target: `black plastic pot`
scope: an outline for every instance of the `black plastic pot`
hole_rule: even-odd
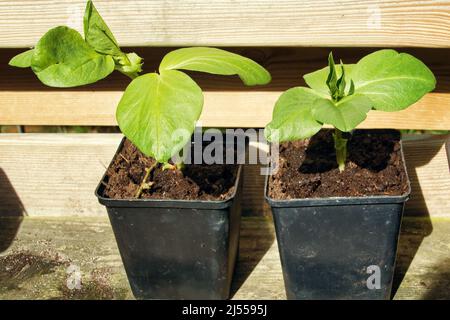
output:
[[[266,177],[265,197],[272,208],[286,291],[288,299],[390,299],[399,233],[404,206],[409,197],[410,189],[408,178],[408,192],[400,196],[341,197],[285,200],[275,200],[267,196],[268,177]]]
[[[103,197],[105,175],[96,190],[96,195],[100,203],[106,206],[125,269],[134,295],[138,299],[225,299],[229,298],[232,277],[237,256],[240,224],[241,167],[239,167],[235,185],[235,192],[229,200],[221,201],[155,200],[151,199],[116,200]]]

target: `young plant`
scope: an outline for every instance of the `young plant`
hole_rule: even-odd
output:
[[[142,71],[142,59],[136,53],[125,53],[120,49],[114,36],[92,3],[88,0],[84,17],[84,39],[77,31],[65,26],[59,26],[48,31],[38,42],[35,47],[12,58],[9,65],[19,67],[30,67],[42,83],[54,87],[73,87],[93,83],[106,77],[115,70],[119,71],[133,79],[126,89],[117,107],[116,116],[121,132],[146,155],[155,159],[159,163],[169,166],[168,161],[188,143],[195,128],[195,122],[199,119],[203,104],[202,90],[188,75],[180,70],[197,71],[220,75],[238,75],[246,86],[269,84],[271,77],[269,72],[257,63],[245,57],[216,48],[200,47],[179,49],[168,53],[162,60],[158,72],[139,75]],[[152,186],[146,181],[154,166],[147,169],[137,198],[143,190]]]
[[[413,104],[435,88],[436,81],[433,74],[426,65],[416,58],[406,53],[399,53],[394,50],[388,49],[377,51],[366,56],[357,63],[344,65],[341,60],[339,67],[335,65],[332,53],[329,54],[327,67],[305,75],[304,80],[309,87],[296,87],[289,89],[280,96],[275,105],[272,121],[265,128],[266,140],[282,142],[308,138],[314,135],[321,129],[323,124],[328,124],[334,127],[333,137],[336,154],[336,159],[340,171],[344,171],[347,155],[347,139],[343,138],[342,133],[351,131],[366,118],[367,113],[372,109],[390,112],[402,110]]]

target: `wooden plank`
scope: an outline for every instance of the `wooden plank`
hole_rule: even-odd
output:
[[[447,156],[449,167],[450,169],[450,136],[446,141],[445,146],[446,144],[446,150]]]
[[[40,83],[29,69],[18,69],[7,66],[8,60],[19,50],[0,50],[0,68],[5,68],[5,72],[0,72],[0,125],[116,125],[115,116],[115,108],[129,79],[117,73],[95,85],[65,90],[46,87]],[[263,127],[270,121],[274,104],[282,92],[291,87],[304,85],[301,75],[324,66],[329,50],[324,48],[230,48],[230,50],[249,56],[267,67],[274,79],[269,86],[245,88],[237,77],[224,77],[193,73],[193,77],[205,91],[205,104],[201,119],[203,126],[218,127]],[[415,105],[408,109],[397,113],[389,113],[373,111],[369,113],[368,119],[359,126],[363,128],[433,129],[438,130],[450,130],[450,114],[447,109],[450,104],[450,65],[446,63],[450,50],[446,49],[404,49],[424,61],[436,75],[438,80],[436,90],[426,96]],[[145,66],[148,71],[157,70],[161,57],[171,49],[165,48],[132,48],[131,50],[141,53],[145,59]],[[347,63],[352,63],[373,50],[365,48],[341,48],[334,50],[334,55]]]
[[[449,195],[450,185],[450,175],[445,148],[445,143],[446,138],[442,136],[430,137],[423,139],[413,139],[414,135],[411,140],[405,141],[404,148],[406,163],[411,184],[412,194],[405,209],[407,214],[417,216],[450,216],[450,199]]]
[[[106,126],[117,125],[115,118],[115,108],[121,96],[122,92],[76,92],[68,94],[64,92],[20,92],[2,92],[0,95],[1,107],[0,123],[4,125],[100,125]],[[205,105],[199,122],[205,127],[240,127],[247,128],[264,126],[270,122],[274,103],[282,92],[253,92],[249,94],[242,92],[205,92]],[[450,104],[450,94],[433,93],[428,95],[422,100],[407,110],[394,113],[388,113],[377,111],[371,111],[365,121],[357,128],[385,128],[431,130],[450,130],[450,114],[447,109]]]
[[[96,202],[93,192],[113,155],[121,138],[120,134],[1,134],[0,139],[0,190],[7,190],[0,193],[0,210],[14,212],[31,216],[57,216],[64,215],[71,216],[104,215],[106,210]],[[406,206],[405,214],[416,216],[450,217],[450,199],[447,194],[450,189],[450,177],[444,143],[446,136],[432,136],[421,140],[405,141],[404,146],[407,165],[412,187],[412,195]],[[264,176],[260,176],[259,165],[246,165],[244,169],[244,193],[243,208],[246,215],[264,214],[271,215],[263,197]]]
[[[450,1],[428,1],[406,0],[397,1],[317,0],[312,3],[308,1],[284,0],[274,2],[270,0],[245,1],[219,0],[213,2],[204,0],[177,1],[173,0],[156,0],[152,1],[134,0],[118,6],[113,2],[105,0],[96,0],[95,4],[113,31],[122,46],[191,46],[195,45],[232,46],[378,46],[449,47],[450,27]],[[43,1],[21,0],[19,1],[2,1],[0,27],[0,47],[28,47],[34,45],[47,30],[58,25],[68,25],[82,31],[82,18],[86,0]]]
[[[73,218],[73,217],[35,218],[28,217],[20,221],[0,217],[0,243],[9,242],[8,246],[0,250],[0,285],[0,299],[133,299],[109,222],[106,217]],[[394,299],[450,299],[448,271],[450,267],[450,252],[447,247],[450,240],[450,219],[422,219],[408,218],[403,221],[399,242],[397,261],[394,279]],[[231,299],[286,299],[284,286],[272,219],[262,217],[245,217],[242,222],[240,240],[240,250],[232,287]],[[79,270],[82,282],[80,290],[69,290],[66,283],[73,274],[67,272],[69,265],[74,270]],[[1,273],[13,263],[15,267],[13,275]]]
[[[16,213],[24,209],[23,215],[62,215],[69,210],[73,214],[78,216],[91,215],[103,215],[107,212],[99,204],[94,195],[94,191],[112,158],[121,138],[121,135],[95,134],[84,135],[71,134],[67,135],[51,134],[26,134],[25,136],[4,134],[0,136],[0,180],[1,190],[7,190],[0,193],[0,203],[4,211]]]

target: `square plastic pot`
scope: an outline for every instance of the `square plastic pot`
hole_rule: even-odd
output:
[[[398,240],[404,205],[410,194],[410,184],[408,179],[408,191],[400,196],[339,197],[284,200],[275,200],[267,196],[268,178],[266,176],[265,196],[272,209],[286,292],[288,299],[390,299],[394,272]],[[404,164],[403,150],[401,150],[403,162]]]
[[[238,251],[241,208],[240,204],[242,167],[240,165],[236,179],[234,195],[224,201],[157,200],[151,199],[141,199],[119,200],[102,197],[107,177],[105,174],[95,192],[99,202],[106,207],[130,285],[136,299],[229,299],[231,282]],[[122,148],[123,140],[118,150]]]

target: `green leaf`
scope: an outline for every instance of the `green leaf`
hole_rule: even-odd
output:
[[[427,93],[431,91],[435,88],[436,80],[433,74],[428,67],[415,57],[405,53],[399,53],[394,50],[389,49],[387,50],[380,50],[366,56],[359,61],[353,69],[351,77],[355,85],[355,93],[364,94],[372,100],[374,108],[383,111],[396,111],[404,109],[417,101]]]
[[[326,83],[328,76],[330,72],[329,66],[326,67],[305,75],[303,77],[308,86],[316,91],[326,95],[330,96],[330,91]],[[353,69],[355,65],[353,64],[344,64],[346,79],[350,79],[352,78],[351,74]],[[342,75],[342,69],[337,67],[336,71],[336,75],[339,79]],[[345,90],[348,91],[350,88],[350,84],[348,80],[346,84]]]
[[[10,60],[8,64],[11,66],[22,68],[27,68],[31,66],[31,61],[34,51],[33,49],[30,49],[15,56]]]
[[[319,103],[331,103],[331,101],[320,96],[314,91],[308,88],[300,87],[294,87],[284,92],[277,101],[275,105],[271,122],[265,127],[265,136],[268,141],[289,141],[306,138],[311,136],[318,132],[321,128],[322,124],[315,120],[312,113],[313,106]]]
[[[373,104],[371,100],[363,95],[357,93],[350,96],[345,97],[335,104],[330,100],[317,100],[314,104],[313,110],[312,112],[315,119],[323,123],[330,124],[342,131],[351,131],[366,118],[367,113],[371,110]]]
[[[200,47],[193,47],[191,48],[183,48],[169,52],[163,59],[160,65],[160,71],[180,69],[194,71],[198,71],[221,75],[238,75],[246,85],[261,85],[269,83],[271,79],[269,72],[257,63],[252,60],[245,57],[216,48]]]
[[[40,80],[46,85],[54,87],[70,87],[79,86],[95,82],[106,77],[114,70],[114,62],[112,57],[100,54],[96,52],[85,42],[77,31],[64,26],[60,26],[50,30],[40,39],[35,48],[31,63],[32,69]]]
[[[336,70],[332,52],[330,52],[328,57],[328,61],[329,73],[326,82],[327,86],[332,97],[336,96],[336,91],[338,90],[338,86],[337,84],[338,78]],[[340,80],[342,76],[342,75],[339,78]]]
[[[100,53],[115,56],[120,56],[124,55],[121,50],[114,36],[109,28],[105,22],[102,18],[92,2],[93,1],[88,1],[86,7],[83,21],[84,25],[84,33],[86,42],[96,51]]]
[[[191,78],[182,72],[174,70],[165,70],[160,73],[149,73],[138,77],[131,82],[126,89],[118,105],[116,116],[120,129],[144,154],[155,158],[158,162],[165,163],[189,141],[194,130],[196,122],[200,116],[203,104],[203,96],[200,88]]]
[[[341,75],[337,81],[337,85],[336,83],[337,89],[337,94],[339,98],[340,99],[345,96],[346,80],[346,76],[345,71],[342,60],[340,62]]]
[[[351,80],[349,89],[348,94],[349,96],[354,94],[355,90],[355,88],[353,80]]]
[[[124,74],[134,78],[142,71],[142,58],[135,53],[126,53],[122,52],[113,34],[105,22],[102,18],[92,2],[91,0],[87,2],[84,18],[84,28],[85,40],[93,49],[99,53],[112,56],[115,62],[115,69]]]

